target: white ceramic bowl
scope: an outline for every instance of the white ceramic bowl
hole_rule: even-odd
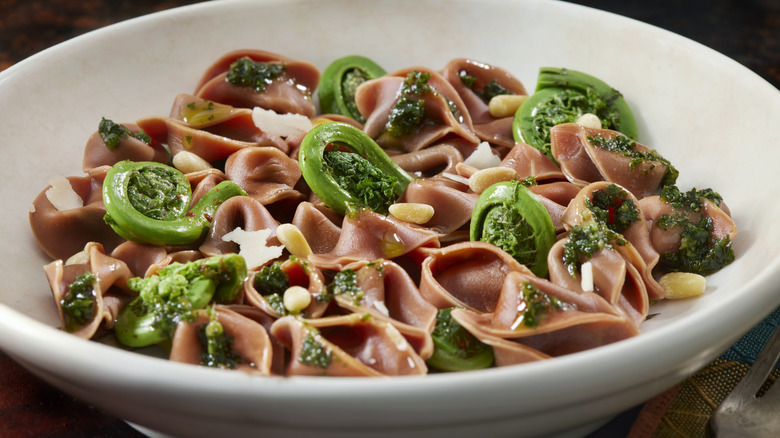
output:
[[[68,392],[129,421],[161,432],[183,436],[340,436],[486,436],[581,435],[608,418],[667,389],[713,359],[780,303],[780,209],[778,180],[780,92],[736,62],[680,36],[615,15],[554,1],[442,0],[365,1],[269,0],[208,2],[132,20],[79,37],[38,54],[0,73],[2,184],[0,192],[5,218],[1,223],[3,280],[0,290],[0,348],[41,377]],[[47,262],[30,233],[26,214],[33,198],[54,177],[81,174],[82,147],[102,115],[122,122],[167,112],[176,93],[191,92],[204,69],[222,53],[238,48],[259,48],[310,61],[323,68],[334,58],[350,54],[366,54],[389,70],[414,65],[440,68],[453,57],[468,57],[509,68],[532,90],[539,66],[563,66],[595,74],[623,92],[638,121],[641,142],[656,148],[681,170],[680,187],[712,187],[723,195],[739,227],[735,263],[710,278],[705,297],[655,306],[650,312],[660,314],[643,325],[641,336],[594,350],[528,365],[456,374],[393,379],[264,378],[173,363],[62,334],[41,266]]]

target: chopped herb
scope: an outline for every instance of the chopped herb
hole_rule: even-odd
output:
[[[483,89],[476,88],[476,84],[477,80],[476,76],[470,75],[464,70],[459,71],[459,77],[464,86],[470,89],[486,103],[489,103],[492,98],[499,95],[510,95],[515,94],[504,87],[494,79],[487,83]]]
[[[534,228],[517,208],[509,205],[503,208],[491,208],[485,216],[480,240],[494,245],[502,249],[511,255],[519,262],[527,266],[534,266],[537,256],[537,247]]]
[[[287,311],[283,304],[283,294],[290,287],[289,275],[281,269],[281,261],[274,261],[271,265],[265,266],[255,275],[254,282],[255,289],[265,298],[268,303],[275,311],[281,315],[286,315]]]
[[[490,346],[482,342],[450,316],[453,308],[447,308],[438,310],[436,321],[432,334],[434,345],[434,352],[431,358],[426,361],[429,366],[441,371],[458,371],[487,368],[494,363],[494,351]]]
[[[466,70],[459,70],[458,75],[460,80],[463,85],[472,90],[474,90],[477,81],[477,77],[469,74]]]
[[[389,207],[396,201],[395,187],[398,182],[397,178],[383,171],[366,159],[356,153],[344,152],[337,150],[324,151],[323,156],[324,171],[331,175],[340,187],[349,193],[359,201],[359,205],[353,207],[366,207],[380,214],[387,214]]]
[[[521,285],[522,291],[522,298],[523,302],[518,305],[518,324],[521,323],[527,327],[534,328],[538,326],[542,319],[548,316],[550,311],[556,311],[569,309],[571,305],[561,301],[557,298],[550,295],[539,290],[537,286],[530,282],[526,282]]]
[[[303,339],[301,350],[298,361],[306,365],[313,366],[325,369],[329,367],[332,361],[332,355],[328,348],[321,344],[318,340],[320,336],[319,332],[316,328],[308,327],[308,331],[306,335]]]
[[[404,81],[402,88],[402,93],[406,95],[421,95],[424,93],[433,91],[433,88],[427,83],[430,79],[430,73],[424,73],[416,70],[408,73]]]
[[[93,318],[95,309],[96,295],[93,286],[96,280],[96,276],[91,272],[86,272],[77,276],[72,283],[68,284],[68,291],[60,301],[61,307],[63,312],[66,317],[66,330],[73,331],[86,324]]]
[[[650,163],[650,169],[654,168],[656,163],[664,165],[666,169],[661,183],[661,187],[674,184],[679,174],[678,170],[666,159],[656,152],[651,150],[647,151],[636,149],[637,142],[624,135],[616,135],[612,137],[606,137],[599,135],[588,136],[588,140],[595,146],[605,150],[625,156],[631,159],[630,166],[632,170],[641,164],[646,163]]]
[[[421,99],[412,99],[403,94],[394,105],[388,118],[386,130],[389,135],[395,138],[401,138],[410,135],[415,132],[422,123],[425,116],[425,102]]]
[[[710,189],[698,190],[694,188],[686,192],[682,192],[675,186],[667,186],[662,191],[660,197],[671,205],[676,211],[672,214],[663,215],[654,225],[664,230],[679,228],[681,232],[679,250],[662,254],[659,264],[660,268],[668,271],[691,272],[703,275],[708,275],[717,271],[734,260],[735,256],[728,235],[716,240],[712,233],[714,228],[713,218],[701,214],[704,204],[703,200],[707,199],[720,206],[722,200],[721,196]]]
[[[233,369],[241,363],[246,362],[244,358],[233,349],[234,337],[224,332],[224,328],[216,317],[216,313],[212,308],[210,312],[210,321],[206,324],[202,325],[197,331],[199,340],[203,349],[201,356],[201,365],[218,368],[227,369]]]
[[[664,215],[655,224],[665,231],[673,227],[681,227],[681,242],[678,251],[662,254],[659,264],[662,269],[673,272],[691,272],[706,276],[715,272],[733,261],[735,257],[729,237],[725,236],[719,240],[715,239],[712,233],[714,227],[712,218],[702,215],[697,223],[690,219],[689,215],[681,212],[670,215]]]
[[[604,222],[608,228],[617,233],[622,233],[634,223],[640,220],[640,213],[638,208],[627,192],[615,184],[609,184],[602,190],[593,191],[592,200],[586,198],[585,203],[588,208],[593,214],[596,220]]]
[[[188,207],[188,197],[186,193],[187,187],[179,187],[176,175],[177,169],[165,166],[148,166],[136,169],[130,173],[127,191],[129,201],[136,210],[147,217],[159,220],[172,220],[180,217]]]
[[[624,245],[629,244],[624,238],[607,227],[605,223],[598,221],[590,221],[584,224],[573,226],[567,236],[569,241],[563,245],[563,254],[564,262],[567,267],[570,274],[575,278],[578,274],[578,266],[582,261],[590,258],[597,252],[605,248],[614,248],[614,245]]]
[[[709,188],[701,190],[694,188],[686,192],[681,192],[677,186],[673,185],[668,185],[663,188],[660,195],[661,199],[669,203],[674,208],[680,210],[684,209],[693,212],[698,212],[702,209],[703,205],[702,199],[707,199],[720,206],[722,199],[720,195]]]
[[[328,297],[334,297],[338,295],[348,295],[355,303],[359,303],[365,297],[365,293],[357,284],[357,274],[355,270],[351,269],[346,269],[337,273],[334,277],[331,283],[327,285],[326,289]]]
[[[535,134],[540,140],[540,151],[552,159],[550,129],[557,124],[576,122],[583,114],[589,113],[597,115],[601,121],[603,129],[614,129],[619,119],[619,113],[589,87],[586,93],[582,93],[574,89],[567,88],[551,95],[549,99],[539,104],[534,110],[532,115],[527,117]]]
[[[480,93],[480,97],[486,102],[490,102],[491,99],[499,95],[510,95],[515,94],[504,87],[499,84],[496,80],[491,80],[485,87],[483,91]]]
[[[271,265],[265,266],[255,275],[254,282],[254,288],[264,296],[274,294],[282,295],[286,289],[290,286],[288,274],[281,269],[282,262],[278,261],[274,261]]]
[[[538,183],[535,177],[533,176],[528,176],[519,182],[526,187],[532,187],[538,185]]]
[[[130,137],[135,138],[147,144],[151,144],[151,139],[142,129],[139,133],[135,133],[124,125],[114,123],[113,121],[102,117],[98,127],[98,132],[107,148],[112,151],[119,147],[121,139]]]
[[[344,104],[349,113],[357,116],[356,120],[361,123],[365,123],[365,118],[360,113],[355,102],[355,96],[358,87],[369,79],[368,75],[362,69],[354,68],[344,74],[342,81],[342,91],[344,98]]]
[[[447,101],[448,108],[453,116],[458,122],[459,123],[463,123],[464,119],[463,120],[463,115],[461,111],[453,100],[450,99],[445,97],[446,103]]]
[[[435,91],[428,83],[430,77],[430,73],[424,73],[417,71],[411,71],[407,75],[401,88],[401,95],[392,108],[385,128],[387,133],[392,137],[397,138],[401,138],[410,135],[416,131],[423,122],[426,114],[424,100],[420,97],[423,93]]]
[[[268,86],[286,70],[286,66],[282,63],[270,62],[257,62],[248,57],[242,57],[231,64],[225,80],[236,86],[242,86],[253,87],[256,92],[264,92]]]

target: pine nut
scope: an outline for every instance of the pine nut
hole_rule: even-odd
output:
[[[474,192],[479,194],[492,185],[499,182],[515,180],[517,176],[516,170],[508,167],[499,166],[476,171],[469,179],[469,188]]]
[[[419,203],[397,203],[389,206],[389,212],[395,217],[403,221],[418,224],[425,224],[432,218],[435,212],[433,207],[431,205]]]
[[[286,310],[292,313],[298,313],[308,307],[311,302],[311,295],[306,288],[299,286],[292,286],[285,290],[283,297],[283,304]]]
[[[517,110],[528,97],[527,95],[512,95],[507,94],[503,95],[499,95],[495,96],[489,101],[488,108],[490,115],[496,118],[500,118],[512,116],[516,113]]]
[[[670,299],[679,299],[690,298],[700,296],[705,292],[706,286],[706,278],[698,274],[683,272],[674,272],[663,275],[658,281],[665,293],[665,298]]]
[[[305,237],[297,226],[290,223],[280,225],[277,229],[277,237],[290,253],[295,256],[305,258],[312,254],[313,252]]]
[[[596,129],[601,129],[602,125],[600,119],[594,114],[590,113],[586,113],[580,116],[576,122],[579,125],[587,128]]]
[[[186,174],[211,169],[212,167],[208,162],[199,156],[189,151],[180,151],[173,156],[172,162],[175,168]]]

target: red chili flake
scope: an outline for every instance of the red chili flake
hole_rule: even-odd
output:
[[[213,218],[212,216],[208,214],[204,214],[205,219],[210,222],[214,219]]]
[[[194,213],[190,212],[189,212],[184,215],[188,217],[193,217],[195,216]]]
[[[610,207],[608,210],[608,223],[614,223],[615,221],[615,208]]]

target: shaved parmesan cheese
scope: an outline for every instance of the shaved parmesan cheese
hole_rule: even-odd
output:
[[[467,185],[469,184],[469,179],[459,175],[446,172],[441,173],[441,177],[442,176],[456,182],[458,182],[462,184]]]
[[[307,117],[300,114],[278,114],[272,110],[268,110],[258,107],[254,107],[252,115],[252,119],[257,128],[266,133],[277,136],[285,137],[294,135],[305,134],[312,128],[312,121]]]
[[[464,160],[464,164],[480,169],[484,169],[498,166],[501,162],[501,158],[492,153],[492,149],[488,142],[481,142],[476,149],[467,159]]]
[[[83,200],[73,189],[68,179],[64,177],[60,177],[48,182],[52,186],[44,192],[47,198],[58,211],[66,210],[83,207]]]
[[[581,264],[581,287],[583,291],[590,292],[594,291],[593,264],[589,261]]]
[[[240,227],[222,236],[222,241],[231,241],[239,244],[239,255],[245,259],[248,269],[253,269],[262,266],[268,262],[282,255],[283,246],[266,246],[267,240],[271,235],[271,230],[267,229],[254,231],[245,231]]]

